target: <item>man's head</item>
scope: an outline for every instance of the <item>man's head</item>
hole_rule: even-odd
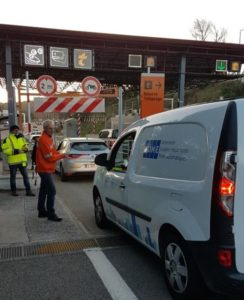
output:
[[[51,120],[47,120],[43,122],[43,128],[44,132],[48,134],[50,136],[52,136],[54,131],[54,122]]]
[[[10,128],[10,132],[16,135],[18,134],[19,130],[19,126],[17,125],[12,125]]]

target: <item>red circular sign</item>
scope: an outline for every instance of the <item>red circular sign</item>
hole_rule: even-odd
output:
[[[57,85],[56,80],[51,76],[47,75],[43,75],[38,78],[36,83],[36,87],[39,93],[44,96],[50,96],[56,93],[57,89]]]
[[[98,95],[100,93],[101,89],[101,85],[100,81],[96,78],[91,76],[87,76],[89,77],[86,77],[82,80],[81,87],[83,91],[87,96],[94,97]]]

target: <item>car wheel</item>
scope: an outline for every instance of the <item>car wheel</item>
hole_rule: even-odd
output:
[[[101,197],[97,191],[94,196],[94,208],[95,220],[98,227],[102,228],[106,228],[108,224],[108,221],[105,214],[103,206]]]
[[[67,181],[67,177],[64,172],[64,169],[61,163],[60,168],[60,173],[61,181],[64,181],[62,182]]]
[[[164,275],[167,286],[169,291],[174,299],[180,300],[191,299],[204,299],[201,297],[205,297],[207,290],[193,259],[189,252],[186,244],[184,240],[179,235],[175,234],[167,234],[167,236],[164,236],[161,245],[161,258],[163,263]]]

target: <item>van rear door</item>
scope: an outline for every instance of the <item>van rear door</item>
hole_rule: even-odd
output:
[[[234,227],[233,229],[235,242],[236,254],[236,267],[239,272],[244,273],[244,99],[236,101],[235,100],[237,108],[237,154],[236,177],[236,187],[234,205]]]

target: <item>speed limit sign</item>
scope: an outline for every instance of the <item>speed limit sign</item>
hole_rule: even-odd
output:
[[[57,89],[57,85],[56,80],[51,76],[47,75],[43,75],[38,78],[36,83],[36,87],[39,93],[44,96],[50,96],[56,93]]]
[[[83,79],[81,85],[83,91],[87,96],[94,97],[98,95],[100,93],[101,89],[101,85],[100,81],[96,78],[92,76],[88,76]]]

